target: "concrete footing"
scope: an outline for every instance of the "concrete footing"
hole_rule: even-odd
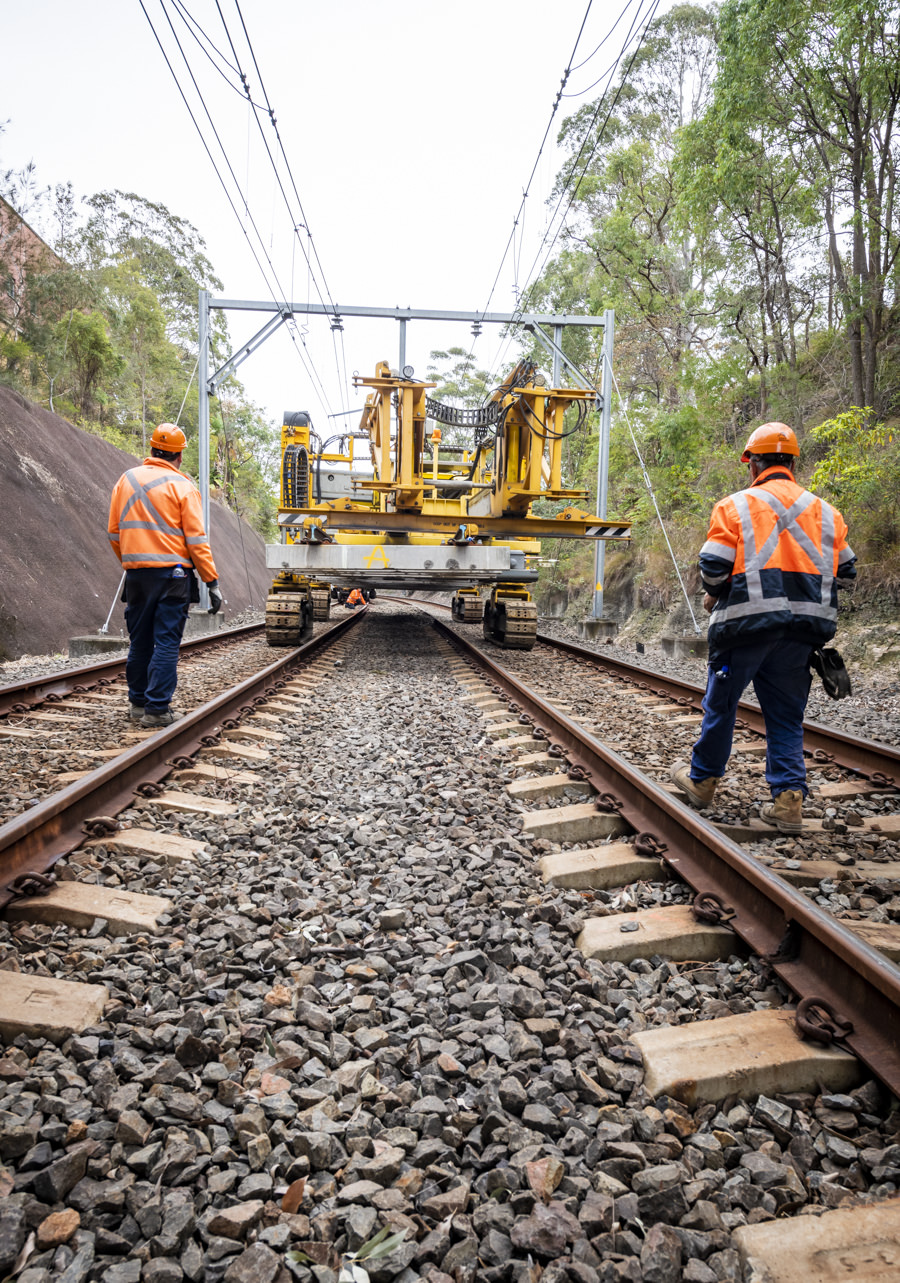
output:
[[[194,637],[219,631],[226,626],[226,621],[221,611],[215,615],[211,615],[205,610],[198,608],[192,608],[189,613],[184,633],[184,637]]]
[[[618,631],[618,622],[610,619],[595,619],[590,617],[577,621],[576,626],[579,637],[585,640],[606,640],[615,636]]]
[[[117,651],[128,646],[129,642],[127,636],[115,634],[103,634],[97,633],[70,638],[68,646],[68,658],[87,657]],[[189,638],[208,634],[219,631],[227,625],[221,612],[211,616],[207,611],[192,608],[189,613],[183,637]]]
[[[68,655],[69,659],[103,654],[118,651],[128,646],[128,638],[115,635],[98,633],[70,638],[68,646]]]
[[[706,637],[688,633],[681,635],[663,635],[659,638],[664,655],[678,659],[699,658],[708,658],[708,645]]]

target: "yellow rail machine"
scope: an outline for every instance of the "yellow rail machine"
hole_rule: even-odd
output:
[[[537,562],[543,537],[628,541],[631,523],[598,518],[574,505],[587,501],[587,491],[563,487],[563,438],[584,427],[596,399],[594,392],[578,388],[548,388],[532,363],[523,360],[478,410],[446,406],[427,395],[435,384],[414,380],[408,366],[400,375],[382,361],[370,377],[355,376],[354,385],[369,389],[358,430],[340,439],[336,452],[317,440],[306,412],[286,414],[282,435],[281,543],[267,546],[267,566],[276,572],[266,610],[267,639],[271,645],[295,644],[309,633],[313,619],[327,617],[331,586],[373,589],[451,591],[453,616],[463,622],[483,622],[484,636],[504,648],[531,649],[536,635],[537,611],[529,589],[538,578]],[[566,505],[553,516],[535,516],[532,506],[538,501]]]

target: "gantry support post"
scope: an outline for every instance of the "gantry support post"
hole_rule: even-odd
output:
[[[209,539],[210,533],[210,433],[209,376],[209,293],[201,288],[199,292],[198,321],[198,416],[199,438],[199,481],[204,529]],[[209,594],[205,583],[200,582],[200,606],[204,611],[209,605]]]
[[[612,369],[614,334],[614,309],[608,309],[604,311],[601,384],[600,390],[602,399],[599,447],[598,451],[597,514],[602,520],[607,514],[612,390]],[[605,561],[605,541],[597,540],[595,544],[594,587],[592,618],[599,620],[603,617]]]

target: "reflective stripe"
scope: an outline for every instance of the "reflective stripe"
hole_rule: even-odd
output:
[[[758,602],[748,601],[714,609],[711,618],[711,624],[716,624],[732,619],[741,618],[751,615],[757,615],[761,613],[775,613],[779,611],[791,613],[792,603],[784,596],[766,599],[767,610],[763,612],[760,611]]]
[[[837,608],[823,603],[796,601],[791,603],[792,614],[837,620]]]
[[[761,572],[774,553],[782,534],[791,537],[806,554],[819,573],[819,603],[791,602],[787,607],[793,614],[817,614],[827,618],[833,617],[832,607],[821,604],[830,601],[834,573],[835,513],[831,506],[821,500],[822,532],[822,549],[818,549],[807,533],[798,525],[797,518],[816,501],[816,496],[804,490],[789,508],[770,492],[761,488],[748,492],[740,492],[732,496],[741,522],[745,553],[745,573],[749,606],[768,611],[783,608],[775,604],[787,598],[765,598],[762,588]],[[757,547],[749,496],[751,492],[776,514],[776,524],[761,546]],[[745,609],[742,614],[751,613]]]
[[[822,575],[821,580],[820,603],[830,603],[834,578],[835,513],[833,508],[823,501],[821,505],[822,515],[821,537],[822,541],[821,563]],[[796,613],[807,613],[802,610]],[[834,613],[836,619],[836,609]]]
[[[111,543],[119,543],[119,537],[118,533],[108,532],[108,538]]]
[[[731,577],[731,572],[726,572],[719,575],[712,575],[701,570],[701,578],[704,584],[712,585],[718,585]]]
[[[763,599],[759,570],[754,557],[747,560],[748,551],[756,549],[755,534],[748,500],[745,491],[732,496],[741,525],[745,559],[745,573],[749,604],[756,608]]]
[[[702,547],[700,551],[702,557],[704,554],[718,557],[723,560],[733,563],[736,556],[736,549],[729,545],[719,543],[711,540],[707,540]]]
[[[796,602],[783,597],[766,599],[766,611],[761,612],[757,604],[749,601],[715,609],[710,620],[715,624],[753,615],[782,613],[833,620],[837,618],[837,608],[815,602]]]
[[[167,474],[142,485],[132,469],[124,475],[131,486],[134,493],[124,506],[120,515],[120,527],[127,525],[132,528],[159,530],[165,533],[177,535],[183,538],[183,531],[167,524],[148,496],[148,491],[170,480]],[[138,499],[155,519],[153,523],[145,523],[134,526],[123,521]]]
[[[120,529],[132,529],[159,530],[158,524],[152,522],[140,521],[135,520],[133,521],[122,521],[120,524]],[[166,527],[167,531],[184,537],[182,528]]]
[[[756,553],[756,561],[758,569],[763,569],[774,553],[782,534],[786,533],[798,543],[819,571],[823,572],[823,556],[809,537],[796,523],[796,519],[814,502],[816,497],[809,492],[803,492],[787,510],[776,496],[761,490],[756,492],[756,496],[770,507],[777,519],[774,528]]]
[[[207,539],[206,535],[200,535],[196,536],[190,536],[186,537],[186,545],[193,546],[199,545],[207,543]]]
[[[145,553],[123,554],[122,558],[122,562],[138,562],[155,561],[165,563],[171,565],[180,565],[187,569],[192,568],[192,563],[180,559],[176,554],[166,553],[157,553],[143,552]]]
[[[841,550],[838,557],[838,562],[840,566],[851,560],[855,560],[855,554],[849,546]]]

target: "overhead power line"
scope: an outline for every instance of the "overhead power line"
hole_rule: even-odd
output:
[[[160,6],[222,156],[235,189],[243,205],[260,248],[268,266],[268,273],[250,236],[200,123],[143,0],[139,0],[141,8],[215,173],[268,290],[274,302],[287,306],[287,299],[274,264],[266,248],[264,239],[250,211],[247,198],[242,189],[222,140],[165,5],[164,0],[160,0]],[[300,360],[326,413],[330,413],[329,399],[311,354],[304,343],[305,354],[298,346],[295,337],[289,326],[289,333]]]
[[[596,109],[577,153],[573,159],[524,285],[517,288],[517,302],[514,316],[523,316],[525,302],[537,264],[566,195],[569,199],[543,260],[539,275],[543,273],[582,182],[601,142],[628,75],[658,8],[660,0],[654,0],[636,46],[625,69],[590,152],[574,185],[571,180],[588,144],[607,99],[612,78],[631,42],[635,28],[640,20],[645,0],[639,0],[637,9],[615,62],[609,67],[607,84],[597,103]],[[485,394],[495,371],[513,339],[512,326],[498,345],[497,352],[482,384],[482,390]],[[631,6],[634,0],[628,0],[605,40]],[[499,272],[491,291],[496,288]],[[602,41],[594,53],[603,45]]]
[[[485,305],[482,311],[482,315],[488,311],[505,263],[515,240],[516,230],[524,211],[526,201],[542,155],[567,82],[572,69],[572,63],[592,5],[593,0],[589,0],[570,56],[562,77],[540,145],[513,222],[511,231]]]
[[[323,308],[329,309],[336,323],[339,319],[339,313],[329,288],[313,233],[310,227],[277,123],[277,119],[265,85],[253,45],[240,7],[239,0],[235,0],[235,7],[258,81],[265,106],[260,106],[254,102],[250,89],[249,79],[242,66],[240,58],[219,1],[214,0],[243,85],[246,98],[251,107],[266,154],[291,223],[293,235],[307,264],[309,275]],[[296,211],[292,208],[290,200],[264,130],[260,112],[267,116],[274,132],[278,146],[296,202]],[[342,404],[346,404],[344,397],[345,386],[349,395],[346,377],[341,381],[340,365],[337,365],[338,383]],[[309,247],[308,253],[300,231],[305,231]]]
[[[594,115],[570,170],[570,175],[559,197],[549,224],[529,273],[525,289],[530,285],[542,249],[562,203],[568,192],[568,200],[558,225],[549,244],[538,274],[543,273],[558,238],[566,224],[566,219],[596,153],[605,135],[606,129],[645,38],[661,1],[653,0],[650,11],[628,63],[621,77],[602,123],[596,133],[594,142],[575,183],[571,184],[571,177],[593,132],[607,97],[612,77],[631,40],[631,34],[640,16],[640,6],[634,18],[627,38],[618,58],[610,70],[610,81],[600,98]]]

